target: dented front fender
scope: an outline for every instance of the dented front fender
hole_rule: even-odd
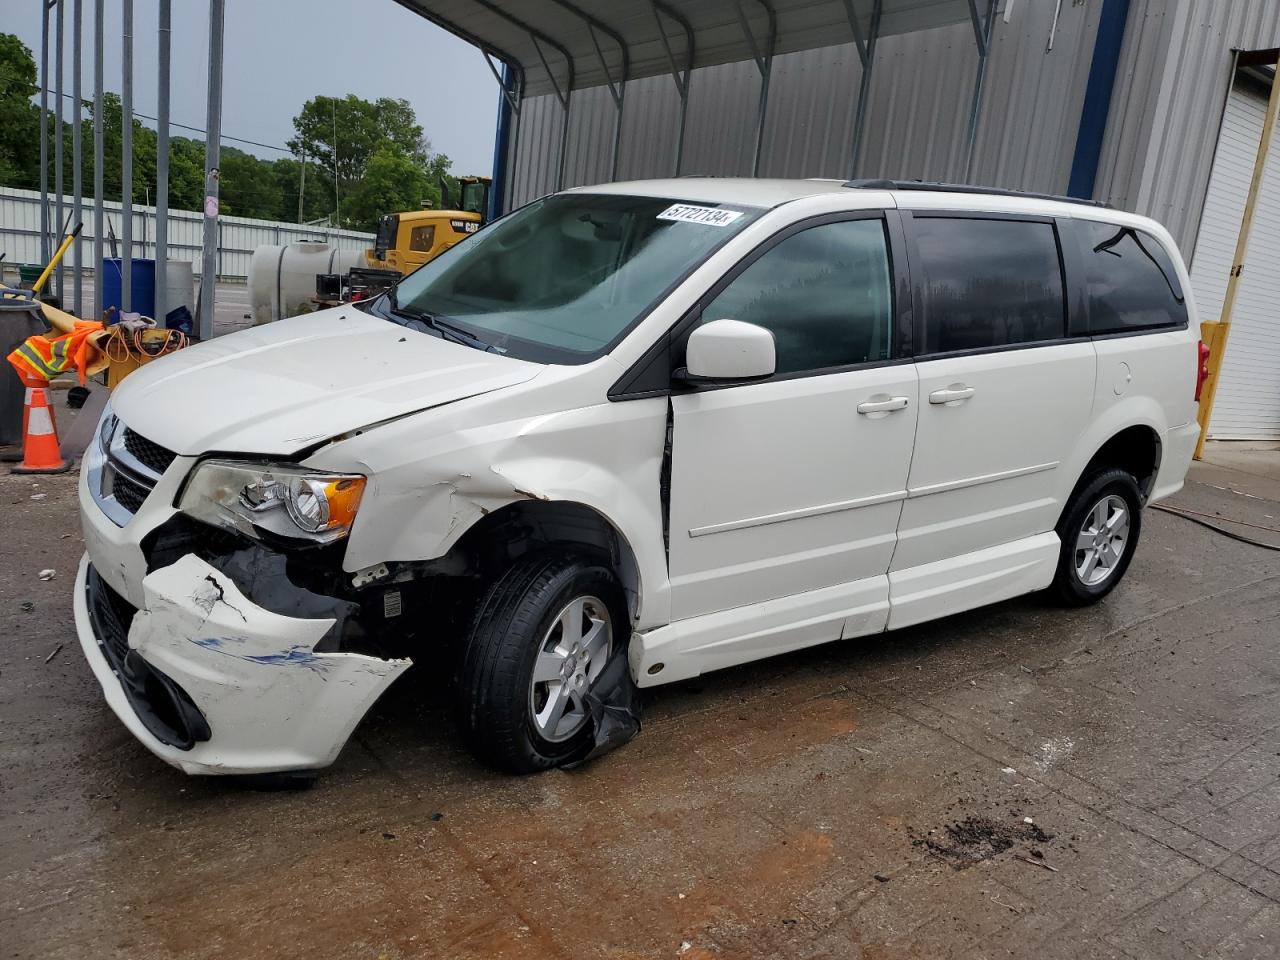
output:
[[[370,479],[342,563],[349,573],[387,562],[413,562],[441,558],[480,519],[508,505],[529,500],[572,503],[591,508],[610,524],[634,554],[640,588],[639,625],[663,624],[669,610],[660,482],[666,427],[666,398],[652,398],[625,403],[608,403],[473,426],[464,404],[387,424],[319,451],[308,463],[326,469],[364,473]]]

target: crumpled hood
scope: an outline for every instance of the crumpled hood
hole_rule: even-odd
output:
[[[405,328],[350,307],[340,307],[241,331],[184,349],[140,368],[113,392],[112,406],[122,421],[144,437],[184,456],[216,451],[255,454],[291,454],[317,442],[377,422],[528,381],[544,368],[540,365],[485,352]]]

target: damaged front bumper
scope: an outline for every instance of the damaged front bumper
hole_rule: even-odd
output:
[[[133,734],[158,757],[190,774],[240,774],[317,769],[331,764],[360,720],[376,699],[410,664],[409,659],[385,659],[352,652],[320,652],[315,647],[335,623],[334,618],[306,619],[279,615],[254,604],[227,575],[191,553],[141,579],[142,607],[135,607],[97,575],[87,553],[80,566],[73,603],[79,641],[112,709]]]

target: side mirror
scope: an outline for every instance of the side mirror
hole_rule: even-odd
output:
[[[764,379],[773,375],[776,368],[776,355],[774,338],[771,331],[753,324],[731,319],[719,319],[697,327],[689,337],[686,348],[686,367],[676,371],[677,378],[690,382],[726,382]]]

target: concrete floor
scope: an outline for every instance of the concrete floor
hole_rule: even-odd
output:
[[[146,753],[108,711],[74,641],[68,598],[79,550],[72,478],[0,478],[6,545],[0,564],[0,957],[641,958],[1280,957],[1280,557],[1163,513],[1147,511],[1139,551],[1123,586],[1097,608],[1064,612],[1031,597],[870,640],[831,645],[649,693],[645,729],[633,743],[583,769],[512,780],[481,769],[460,748],[432,670],[411,674],[376,706],[330,772],[308,793],[261,793],[227,781],[186,778]],[[1215,451],[1174,502],[1186,508],[1280,529],[1280,453]],[[1237,528],[1280,544],[1280,533]]]

